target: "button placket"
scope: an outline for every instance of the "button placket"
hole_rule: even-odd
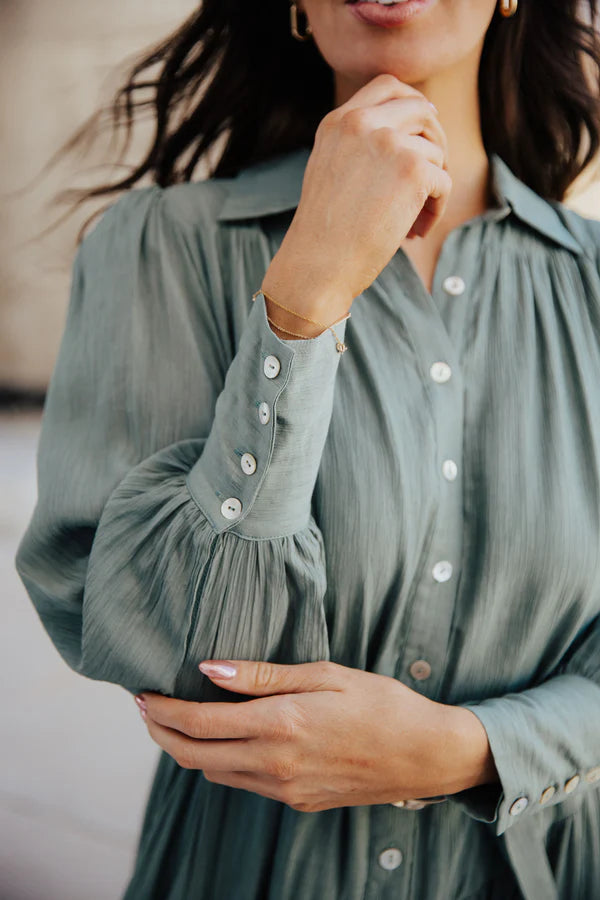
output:
[[[434,698],[443,678],[443,663],[446,658],[454,614],[463,540],[463,497],[461,473],[457,462],[463,458],[464,385],[459,358],[461,334],[457,327],[457,341],[453,340],[447,322],[461,321],[468,306],[442,288],[445,277],[458,276],[468,283],[467,269],[472,263],[463,264],[460,258],[462,232],[456,229],[443,244],[434,275],[432,291],[428,292],[414,267],[402,252],[397,254],[379,276],[379,281],[393,294],[402,285],[403,300],[401,316],[403,327],[410,338],[427,395],[432,418],[432,442],[439,450],[434,462],[438,496],[436,516],[426,555],[422,562],[421,577],[406,611],[405,643],[396,665],[396,676],[403,680],[410,676],[410,666],[418,660],[427,661],[432,673],[426,678],[413,680],[413,687]],[[461,285],[452,282],[453,290]]]
[[[372,805],[371,812],[369,850],[369,870],[368,874],[369,888],[365,895],[365,900],[380,900],[392,884],[400,896],[408,896],[412,868],[411,864],[415,851],[415,844],[419,826],[418,819],[420,812],[408,812],[389,803]]]

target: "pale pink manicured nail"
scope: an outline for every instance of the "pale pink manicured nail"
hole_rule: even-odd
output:
[[[233,665],[216,663],[206,663],[204,662],[198,665],[202,672],[210,677],[223,678],[232,678],[237,674],[237,670]]]
[[[141,711],[145,713],[147,709],[147,705],[146,703],[141,695],[136,695],[134,698],[136,703]]]

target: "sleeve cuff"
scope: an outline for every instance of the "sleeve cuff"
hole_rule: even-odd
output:
[[[582,791],[600,782],[600,771],[597,744],[598,724],[593,721],[598,702],[598,686],[579,676],[564,673],[525,691],[460,705],[471,710],[480,720],[485,728],[501,784],[480,785],[448,796],[461,804],[467,813],[475,818],[495,824],[498,837],[515,824],[540,810],[560,803],[575,790]]]
[[[245,325],[236,354],[228,370],[223,389],[217,400],[213,424],[201,456],[188,475],[188,489],[196,502],[217,533],[229,530],[244,537],[271,538],[292,534],[306,527],[310,518],[311,499],[332,414],[336,374],[342,353],[337,351],[335,338],[329,328],[314,338],[284,341],[273,332],[269,324],[263,294],[258,294]],[[346,318],[333,326],[339,340],[344,341],[346,323]]]

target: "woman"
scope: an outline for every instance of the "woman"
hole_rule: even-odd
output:
[[[117,683],[134,693],[151,736],[162,749],[126,900],[373,898],[587,900],[600,892],[600,227],[562,206],[563,192],[599,147],[598,92],[586,63],[599,57],[592,27],[576,20],[576,0],[413,0],[390,5],[321,0],[292,4],[288,32],[283,1],[235,5],[213,0],[135,71],[159,61],[156,145],[123,188],[150,170],[157,183],[122,194],[83,240],[75,257],[68,321],[48,397],[39,452],[39,502],[18,554],[18,569],[45,627],[70,667],[89,677]],[[233,126],[213,178],[190,182],[192,166],[227,124]],[[218,58],[215,76],[197,106],[170,136],[167,118]],[[185,149],[193,154],[183,179],[174,166]]]

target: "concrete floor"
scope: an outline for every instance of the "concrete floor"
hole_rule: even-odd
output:
[[[83,678],[68,668],[52,645],[13,567],[17,543],[25,529],[35,501],[35,454],[40,418],[37,413],[22,415],[0,415],[0,582],[3,590],[0,617],[0,679],[4,687],[0,733],[3,763],[0,769],[0,900],[119,900],[127,882],[152,773],[159,750],[151,740],[129,694],[120,687]]]

